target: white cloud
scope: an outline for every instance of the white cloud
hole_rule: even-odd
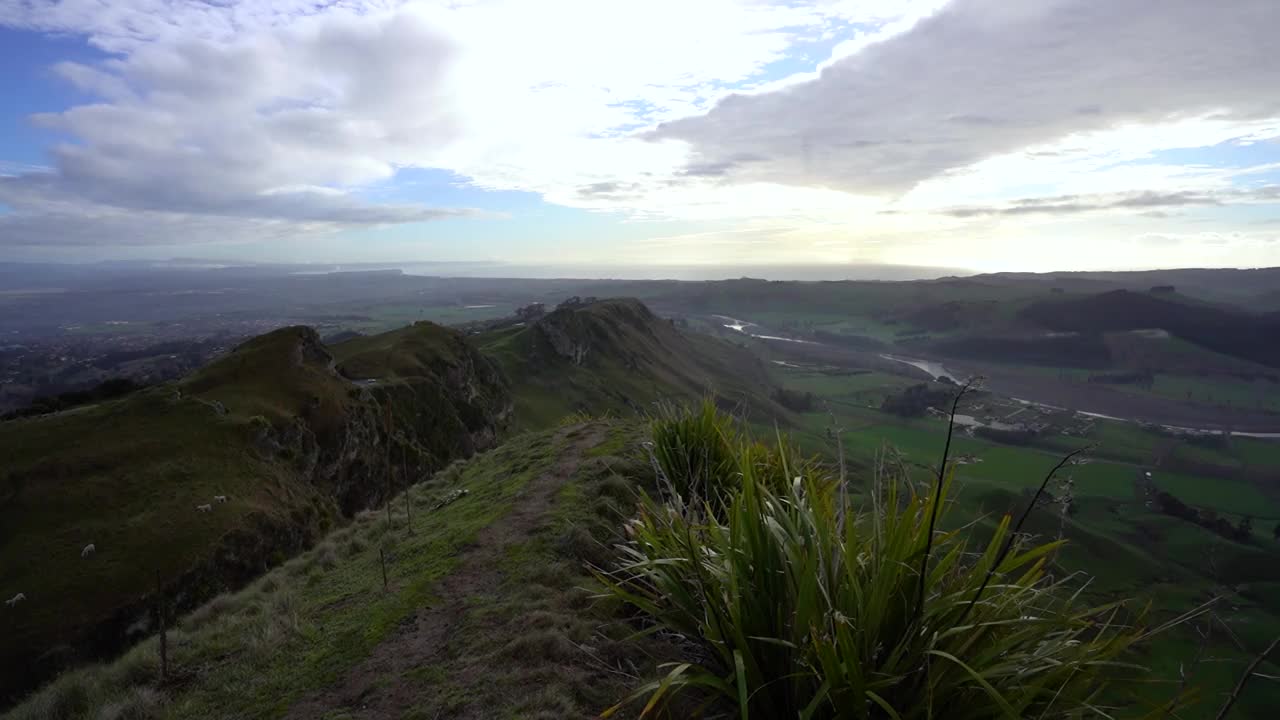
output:
[[[321,18],[304,18],[276,32],[261,32],[224,42],[186,37],[135,45],[126,56],[93,67],[63,62],[54,69],[82,89],[98,93],[105,101],[36,116],[32,121],[77,139],[52,149],[55,172],[30,172],[0,179],[0,201],[14,209],[0,226],[6,243],[27,242],[42,213],[48,213],[48,243],[67,242],[72,238],[133,244],[152,242],[151,215],[114,214],[119,209],[163,214],[160,226],[174,228],[178,217],[201,217],[202,226],[216,227],[218,217],[269,221],[274,235],[293,225],[299,233],[320,229],[422,221],[464,215],[468,211],[405,205],[373,205],[341,190],[392,177],[399,166],[424,162],[430,154],[459,135],[448,95],[453,49],[450,41],[420,14],[405,11],[372,16],[337,13]],[[97,233],[65,232],[69,217],[100,218],[113,217]],[[244,224],[230,221],[224,231],[242,232]],[[203,234],[175,233],[185,241]]]
[[[852,192],[900,194],[929,179],[991,158],[1082,133],[1106,131],[1122,126],[1151,126],[1191,119],[1243,122],[1280,118],[1280,59],[1272,50],[1275,30],[1280,26],[1280,5],[1272,0],[1233,0],[1221,3],[1198,0],[1054,0],[1013,4],[1000,0],[957,0],[904,33],[867,47],[827,67],[817,79],[764,94],[729,96],[704,116],[673,121],[658,128],[652,137],[689,142],[695,164],[724,165],[730,178],[842,189]]]
[[[152,244],[284,237],[467,215],[466,210],[371,202],[363,189],[394,187],[401,168],[441,168],[456,173],[477,189],[533,191],[553,203],[641,219],[668,218],[733,224],[743,232],[667,237],[634,254],[638,259],[706,256],[698,247],[735,249],[764,261],[876,259],[953,265],[963,242],[993,249],[1052,240],[1071,228],[1116,237],[1066,215],[1129,214],[1154,223],[1177,205],[1271,201],[1236,193],[1244,175],[1276,168],[1228,169],[1157,162],[1160,150],[1280,138],[1280,58],[1269,48],[1280,18],[1275,0],[1165,0],[1052,0],[1018,4],[995,0],[732,0],[609,2],[594,0],[337,0],[225,0],[26,0],[0,5],[0,25],[82,35],[115,57],[96,64],[59,63],[55,74],[100,101],[33,118],[75,139],[52,150],[52,169],[0,166],[0,243]],[[796,55],[817,47],[826,55],[798,64]],[[769,67],[785,59],[788,75]],[[1141,198],[1170,198],[1159,207]]]
[[[102,207],[215,218],[239,217],[296,223],[301,232],[318,226],[411,222],[461,214],[453,210],[364,204],[345,191],[392,179],[404,167],[440,167],[465,175],[479,188],[528,190],[576,204],[576,188],[604,176],[670,177],[685,153],[625,137],[630,128],[705,109],[729,85],[749,79],[785,53],[798,36],[817,34],[825,21],[850,11],[741,0],[713,0],[692,4],[670,0],[623,4],[568,0],[552,4],[498,0],[491,2],[339,2],[320,8],[312,3],[34,0],[0,8],[0,24],[42,31],[78,33],[119,56],[95,65],[59,62],[54,73],[102,101],[35,116],[33,122],[76,138],[51,150],[55,171],[19,174],[0,184],[0,199],[33,227],[41,211],[96,216]],[[98,235],[133,244],[131,232]]]

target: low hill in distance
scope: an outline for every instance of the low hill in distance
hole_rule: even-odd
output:
[[[1091,334],[1119,331],[1158,330],[1216,352],[1273,367],[1280,367],[1280,313],[1255,314],[1175,299],[1158,294],[1118,290],[1080,298],[1039,301],[1025,308],[1020,314],[1023,319],[1052,331]]]

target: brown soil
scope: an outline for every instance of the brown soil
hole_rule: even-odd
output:
[[[577,426],[558,433],[555,442],[568,441],[568,445],[550,470],[529,483],[516,499],[513,509],[503,518],[482,530],[474,542],[462,550],[457,567],[439,583],[436,593],[440,604],[420,608],[414,616],[405,620],[397,630],[373,649],[371,655],[325,688],[294,703],[285,717],[290,720],[314,720],[339,710],[343,718],[398,718],[417,708],[438,704],[421,696],[422,684],[405,681],[406,672],[441,662],[460,649],[451,647],[450,636],[465,620],[469,599],[495,595],[505,580],[501,562],[508,548],[528,542],[552,509],[558,489],[575,473],[585,451],[601,443],[606,433],[598,426]],[[478,678],[458,678],[464,686],[484,681]]]

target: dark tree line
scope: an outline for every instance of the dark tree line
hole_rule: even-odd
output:
[[[1253,518],[1245,515],[1238,523],[1233,524],[1210,509],[1200,509],[1187,505],[1167,491],[1157,491],[1156,498],[1159,508],[1164,513],[1198,525],[1228,539],[1243,543],[1252,543]],[[1275,529],[1276,536],[1280,539],[1280,524]]]
[[[882,402],[880,410],[904,417],[919,417],[925,415],[929,408],[942,409],[948,406],[954,395],[953,391],[945,389],[933,389],[928,384],[922,383],[907,388],[901,392],[888,396]]]

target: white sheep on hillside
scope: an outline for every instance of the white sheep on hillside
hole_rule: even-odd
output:
[[[81,557],[86,558],[96,552],[96,546],[94,543],[90,543],[82,549]]]
[[[197,505],[196,509],[201,512],[209,512],[213,509],[211,504],[203,504],[201,505]]]
[[[223,495],[214,495],[214,501],[218,503],[223,503],[227,502],[227,496]]]
[[[26,597],[24,593],[20,592],[13,597],[5,602],[6,606],[12,607],[16,606],[20,602],[24,601]]]

